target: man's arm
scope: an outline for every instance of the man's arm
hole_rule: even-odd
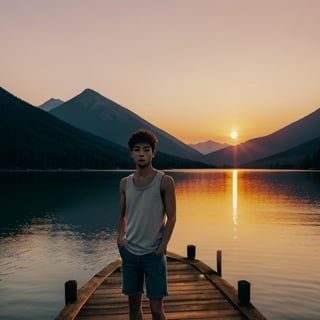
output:
[[[117,243],[119,248],[127,245],[124,239],[125,235],[126,225],[126,197],[125,193],[126,183],[126,178],[122,178],[120,182],[120,215],[118,223],[118,236]]]
[[[166,253],[168,243],[171,237],[176,221],[176,207],[175,186],[174,181],[171,176],[165,175],[161,182],[161,191],[163,195],[163,199],[165,208],[165,212],[167,217],[167,221],[165,227],[162,240],[159,247],[154,254],[161,255]]]

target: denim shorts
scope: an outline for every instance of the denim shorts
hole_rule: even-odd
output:
[[[166,256],[157,256],[154,252],[143,255],[135,255],[128,251],[126,247],[121,247],[119,250],[122,260],[122,273],[123,285],[122,290],[123,294],[130,296],[136,296],[144,293],[144,283],[145,281],[146,294],[148,298],[155,299],[164,297],[168,295],[167,282],[167,269]]]

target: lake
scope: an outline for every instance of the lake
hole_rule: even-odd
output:
[[[175,178],[177,202],[177,223],[168,250],[186,256],[186,245],[195,244],[197,257],[216,269],[216,250],[222,250],[222,276],[236,288],[238,280],[248,280],[251,284],[251,302],[269,319],[289,320],[320,319],[320,171],[221,170],[176,170],[167,172]],[[97,272],[119,256],[116,246],[116,232],[119,209],[119,180],[129,172],[123,171],[62,172],[0,172],[0,318],[8,320],[53,319],[64,306],[64,282],[75,278],[80,288]]]

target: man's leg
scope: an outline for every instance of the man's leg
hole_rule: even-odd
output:
[[[149,300],[151,312],[152,312],[152,319],[155,320],[165,320],[167,319],[165,315],[163,303],[163,298],[159,298],[155,299],[156,298],[150,298]]]
[[[167,269],[166,256],[158,256],[153,253],[144,256],[144,266],[146,283],[147,295],[149,299],[150,308],[152,313],[152,320],[164,320],[166,319],[163,302],[163,297],[168,296],[167,283]]]
[[[130,296],[128,297],[129,307],[129,319],[132,320],[142,320],[143,318],[142,313],[141,298],[142,296],[140,295],[136,295],[138,296]]]
[[[144,277],[143,271],[140,265],[140,257],[133,254],[129,252],[126,248],[122,247],[120,250],[120,254],[122,259],[122,286],[123,284],[122,292],[128,296],[129,314],[129,320],[142,320],[142,312],[141,305],[143,289]]]

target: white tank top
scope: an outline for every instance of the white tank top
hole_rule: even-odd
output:
[[[138,187],[134,185],[133,178],[133,174],[128,176],[126,184],[126,234],[125,238],[128,245],[128,250],[132,253],[138,255],[142,255],[150,253],[157,249],[161,241],[166,220],[161,194],[160,185],[164,173],[158,171],[150,184],[143,187]]]

